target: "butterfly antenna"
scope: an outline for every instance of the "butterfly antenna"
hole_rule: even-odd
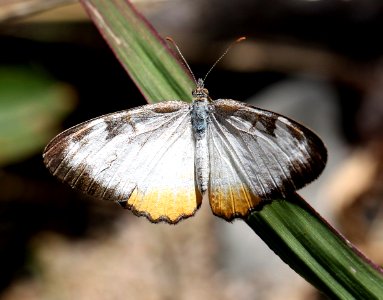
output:
[[[186,60],[180,50],[178,46],[174,40],[170,37],[166,37],[166,40],[170,42],[174,47],[177,51],[184,65],[188,70],[192,77],[197,87],[197,84],[198,86],[195,76]]]
[[[229,51],[232,47],[234,45],[246,39],[246,37],[240,37],[229,45],[224,52],[216,61],[209,70],[206,74],[203,80],[204,83],[206,79],[209,74],[214,68],[223,58]]]

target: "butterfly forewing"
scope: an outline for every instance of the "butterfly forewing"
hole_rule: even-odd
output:
[[[212,101],[209,129],[210,180],[209,193],[210,203],[214,214],[230,220],[238,216],[245,216],[263,200],[284,196],[302,187],[319,176],[325,165],[327,157],[326,149],[320,139],[312,132],[303,126],[287,118],[274,113],[247,105],[237,101],[224,99]]]
[[[164,221],[171,223],[176,223],[181,219],[193,215],[201,202],[201,196],[195,187],[194,174],[194,146],[189,109],[190,105],[184,102],[174,101],[168,101],[119,112],[94,119],[71,128],[54,138],[46,148],[44,154],[44,161],[50,171],[61,180],[89,194],[99,197],[120,202],[137,214],[144,215],[153,222]]]

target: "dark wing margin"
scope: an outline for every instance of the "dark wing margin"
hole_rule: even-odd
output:
[[[210,181],[209,195],[213,213],[228,220],[238,217],[246,216],[250,211],[255,209],[263,201],[283,197],[301,188],[317,178],[324,168],[327,160],[327,151],[321,139],[314,133],[302,125],[288,118],[269,111],[260,109],[234,100],[222,99],[211,102],[211,120],[209,128]]]
[[[201,197],[196,190],[194,178],[194,151],[189,109],[189,104],[179,101],[167,101],[110,114],[82,123],[67,130],[55,137],[46,147],[43,154],[44,162],[51,173],[72,187],[99,198],[115,201],[132,210],[135,214],[144,216],[153,222],[163,221],[169,223],[176,223],[182,219],[192,216],[201,203]]]

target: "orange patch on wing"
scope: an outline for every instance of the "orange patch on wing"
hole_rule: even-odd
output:
[[[250,189],[243,185],[236,186],[229,186],[226,188],[210,188],[209,195],[210,205],[214,215],[221,217],[228,221],[230,221],[237,217],[246,217],[250,213],[252,209],[256,208],[261,202],[261,198],[253,193]]]
[[[135,189],[129,199],[127,205],[127,207],[137,214],[145,216],[152,222],[157,222],[164,221],[170,223],[176,223],[182,219],[192,216],[200,206],[202,201],[202,197],[199,192],[194,189],[181,189],[173,190],[169,188],[161,188],[157,189],[151,189],[145,193]]]

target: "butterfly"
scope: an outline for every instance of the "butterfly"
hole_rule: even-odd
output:
[[[115,201],[139,216],[144,216],[154,223],[162,221],[173,224],[194,215],[206,194],[209,201],[213,214],[228,221],[238,218],[244,218],[268,201],[277,198],[285,197],[317,178],[324,168],[327,160],[327,151],[321,139],[307,128],[284,116],[230,99],[211,100],[203,80],[199,79],[193,94],[193,102],[169,101],[146,105],[102,116],[77,125],[59,134],[46,146],[43,155],[45,165],[53,175],[74,188],[102,199]]]

